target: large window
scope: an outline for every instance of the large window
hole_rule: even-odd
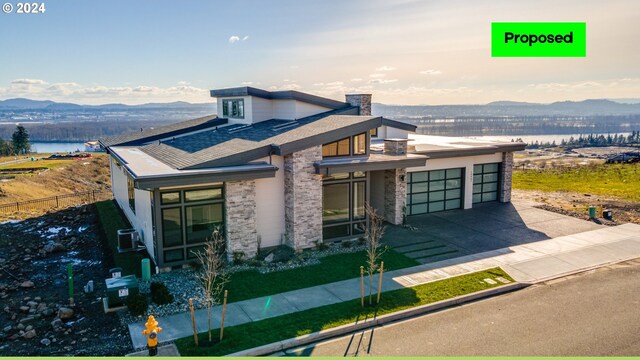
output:
[[[473,188],[473,203],[496,201],[498,200],[499,180],[500,163],[490,163],[488,164],[480,164],[474,165]]]
[[[413,172],[409,173],[409,179],[407,191],[406,208],[407,215],[414,215],[441,211],[461,208],[463,195],[463,174],[464,172],[462,168],[447,169],[418,172]]]
[[[232,100],[222,100],[223,108],[223,116],[231,118],[244,118],[244,99],[234,99]]]
[[[194,252],[200,250],[216,228],[221,228],[224,224],[224,194],[222,184],[204,189],[174,190],[160,192],[162,237],[163,257],[164,263],[175,263],[194,258]]]
[[[134,183],[133,179],[129,176],[127,176],[127,182],[128,198],[128,202],[130,207],[133,212],[134,214],[135,212],[135,190]]]
[[[339,140],[334,142],[322,145],[322,156],[326,158],[327,157],[352,156],[353,155],[364,155],[367,151],[367,136],[365,132],[357,135]]]
[[[325,176],[323,180],[323,239],[331,239],[363,234],[366,218],[364,208],[367,195],[367,174],[362,172],[355,172],[353,173],[340,173]]]

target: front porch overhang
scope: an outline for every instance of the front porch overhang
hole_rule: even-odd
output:
[[[139,176],[137,177],[133,173],[134,182],[134,186],[139,189],[147,189],[147,190],[166,187],[190,186],[209,183],[259,179],[264,178],[274,178],[278,167],[268,164],[251,164],[247,165],[194,171],[185,171],[175,174],[166,174]]]
[[[350,158],[343,158],[325,159],[315,162],[314,165],[317,174],[329,175],[339,173],[362,171],[363,172],[370,171],[387,170],[400,168],[417,167],[424,166],[429,156],[411,154],[403,155],[372,154],[368,157]]]

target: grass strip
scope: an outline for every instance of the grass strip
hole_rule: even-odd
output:
[[[195,347],[193,336],[182,338],[175,341],[182,356],[219,356],[288,339],[386,314],[464,295],[504,285],[499,282],[493,285],[486,283],[482,279],[501,277],[514,281],[511,277],[499,267],[487,270],[450,278],[414,287],[384,292],[381,299],[381,303],[376,307],[368,307],[362,308],[358,299],[284,315],[263,320],[225,328],[223,342],[210,346],[202,346],[207,336],[206,331],[198,335],[201,340],[201,347]],[[214,339],[220,338],[217,328],[213,334]]]
[[[123,270],[123,275],[135,275],[141,278],[141,260],[146,257],[141,253],[133,252],[119,253],[117,249],[118,244],[117,231],[120,229],[131,228],[127,220],[123,218],[121,214],[112,200],[103,200],[95,203],[103,234],[111,251],[116,267],[121,267]]]
[[[228,286],[229,294],[228,302],[233,302],[290,291],[359,277],[360,273],[359,266],[365,264],[366,256],[364,251],[352,253],[331,255],[320,259],[320,264],[294,269],[262,274],[254,270],[234,273]],[[389,248],[382,256],[386,270],[395,270],[419,265],[420,263]]]
[[[513,189],[532,190],[538,190],[547,192],[556,191],[561,191],[583,193],[613,197],[636,202],[640,201],[640,164],[601,164],[568,168],[559,168],[540,170],[513,171]]]

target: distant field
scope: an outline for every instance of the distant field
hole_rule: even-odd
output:
[[[549,192],[554,191],[560,191],[584,193],[612,197],[636,202],[640,202],[640,164],[597,164],[572,168],[559,168],[540,170],[514,170],[513,177],[513,188],[525,190],[536,190]]]
[[[83,161],[81,160],[61,160],[58,159],[54,160],[43,160],[29,161],[12,164],[10,165],[0,166],[0,170],[7,169],[37,168],[44,169],[51,169],[56,168],[62,166],[69,165],[75,161]]]

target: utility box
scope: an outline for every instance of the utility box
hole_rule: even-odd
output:
[[[138,234],[135,229],[121,229],[117,231],[118,241],[118,252],[136,251],[138,245],[137,242],[138,238]]]
[[[604,209],[603,212],[603,218],[607,220],[612,220],[612,210],[610,209]]]
[[[113,278],[118,278],[122,277],[122,272],[123,272],[122,268],[118,267],[114,268],[111,268],[109,271],[110,277]]]
[[[124,305],[129,296],[139,293],[138,280],[134,275],[129,275],[118,278],[109,278],[105,280],[107,291],[108,306],[111,307]]]

